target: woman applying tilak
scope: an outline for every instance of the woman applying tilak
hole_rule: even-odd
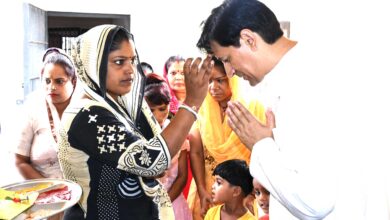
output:
[[[171,202],[166,192],[156,178],[168,168],[171,159],[178,151],[193,123],[196,119],[197,114],[192,110],[200,106],[207,92],[208,81],[212,66],[211,59],[207,58],[202,62],[201,58],[187,60],[184,66],[184,71],[186,75],[186,87],[191,94],[187,96],[169,125],[162,131],[157,121],[153,116],[143,96],[144,76],[138,60],[133,37],[125,28],[114,25],[101,25],[91,29],[77,39],[72,48],[72,56],[77,69],[77,74],[83,87],[83,97],[65,112],[63,122],[64,128],[61,133],[60,161],[65,177],[80,184],[83,189],[83,195],[79,203],[82,215],[78,219],[115,219],[172,219],[173,213]]]

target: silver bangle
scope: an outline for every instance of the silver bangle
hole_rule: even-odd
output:
[[[187,105],[183,104],[182,103],[179,107],[179,109],[181,108],[186,110],[190,112],[194,115],[196,121],[198,119],[198,115],[196,111],[197,107],[196,109],[196,106],[191,107]]]

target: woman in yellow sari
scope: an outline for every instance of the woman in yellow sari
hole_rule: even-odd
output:
[[[239,94],[239,83],[237,75],[228,79],[222,62],[213,58],[215,64],[210,78],[209,91],[199,111],[199,119],[190,134],[190,143],[191,147],[190,151],[191,167],[193,172],[194,180],[191,185],[190,191],[187,199],[192,210],[194,220],[202,219],[207,210],[211,204],[211,187],[214,181],[212,173],[216,165],[226,160],[233,159],[240,159],[245,160],[249,165],[250,156],[251,152],[242,144],[238,137],[228,125],[225,113],[229,101],[237,100],[244,104],[260,121],[265,122],[264,108],[257,100],[247,101]]]

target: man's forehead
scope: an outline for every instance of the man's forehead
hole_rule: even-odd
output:
[[[226,58],[229,54],[229,47],[226,47],[222,46],[215,41],[211,41],[210,46],[212,51],[212,55],[216,57],[218,59],[222,61],[222,60],[226,59]]]
[[[217,57],[218,53],[220,53],[220,52],[222,48],[222,46],[218,43],[216,41],[212,41],[211,40],[210,45],[213,55]]]

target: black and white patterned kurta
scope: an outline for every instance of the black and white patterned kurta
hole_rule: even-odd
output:
[[[60,148],[60,157],[66,177],[77,182],[82,186],[84,194],[81,201],[83,209],[87,211],[87,219],[158,219],[157,207],[150,197],[146,196],[140,184],[138,176],[142,176],[145,183],[150,187],[158,183],[151,177],[164,172],[169,162],[169,153],[161,136],[154,137],[152,132],[146,125],[141,131],[134,127],[128,129],[116,118],[114,114],[102,106],[96,105],[88,105],[81,108],[74,108],[65,113],[64,117],[73,116],[67,134],[69,142]],[[141,124],[147,125],[146,117],[141,117]],[[146,140],[145,135],[153,138]]]
[[[83,194],[79,203],[86,214],[87,218],[92,220],[107,219],[113,220],[140,219],[172,219],[174,214],[168,194],[154,178],[168,168],[170,161],[169,149],[161,135],[161,129],[143,98],[144,75],[141,68],[134,68],[130,93],[122,94],[114,99],[108,92],[106,82],[108,71],[108,55],[117,49],[111,47],[120,41],[133,41],[131,34],[123,27],[107,24],[94,27],[78,37],[72,45],[71,56],[76,68],[78,80],[77,85],[81,85],[83,89],[83,99],[74,95],[70,104],[64,113],[61,120],[63,125],[59,136],[59,160],[65,178],[76,182],[82,186]],[[69,216],[77,211],[68,210]]]

